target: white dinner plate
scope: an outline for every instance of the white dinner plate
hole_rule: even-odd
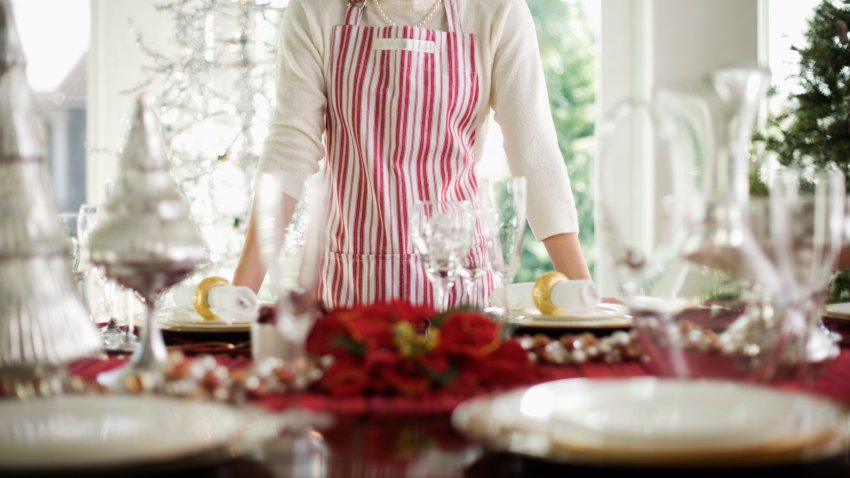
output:
[[[497,449],[548,459],[573,462],[633,465],[732,465],[778,463],[829,455],[847,448],[848,442],[848,417],[845,408],[828,400],[752,385],[722,381],[670,380],[648,377],[642,378],[599,380],[579,379],[555,381],[498,395],[474,399],[459,406],[452,415],[453,425],[462,432]]]
[[[279,432],[281,424],[272,415],[250,408],[235,408],[211,402],[193,401],[146,395],[89,395],[59,397],[26,401],[0,400],[0,470],[32,470],[107,469],[114,466],[191,466],[229,459],[250,447],[273,437]]]
[[[542,315],[538,310],[528,310],[522,315],[512,314],[508,319],[508,323],[521,327],[540,328],[563,328],[600,329],[627,328],[632,326],[632,318],[628,314],[628,309],[624,306],[616,304],[601,303],[594,309],[578,311],[568,311],[562,315]]]
[[[172,332],[213,333],[244,332],[250,332],[251,325],[252,321],[239,321],[230,323],[220,320],[209,320],[202,317],[194,311],[175,307],[167,307],[160,309],[156,312],[159,323],[162,330]]]
[[[840,319],[850,320],[850,303],[835,303],[826,305],[823,315],[828,317]]]

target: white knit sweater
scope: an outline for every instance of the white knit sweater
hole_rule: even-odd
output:
[[[477,161],[484,150],[488,114],[491,107],[504,136],[504,147],[512,175],[528,177],[528,221],[536,237],[542,239],[561,233],[578,231],[577,215],[568,174],[559,150],[549,105],[533,20],[524,0],[456,0],[459,4],[458,8],[463,31],[474,35],[481,99],[476,123],[477,135],[474,153]],[[326,106],[326,83],[328,76],[332,27],[343,23],[347,0],[291,0],[284,16],[280,43],[277,97],[277,109],[271,124],[260,163],[260,172],[285,171],[288,177],[286,193],[296,198],[300,197],[306,179],[317,170],[319,161],[325,156],[323,140]],[[396,24],[418,24],[428,13],[435,0],[379,0],[389,18]],[[368,1],[361,25],[386,25],[372,0]],[[441,7],[425,26],[442,30],[447,30],[445,8]]]

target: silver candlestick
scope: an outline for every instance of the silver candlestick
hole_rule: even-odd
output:
[[[105,373],[98,377],[99,383],[112,388],[125,388],[138,378],[143,384],[155,387],[163,381],[162,371],[167,358],[165,346],[154,312],[157,295],[185,278],[208,258],[208,249],[197,227],[190,218],[188,206],[169,173],[169,163],[159,125],[150,98],[143,95],[138,99],[133,125],[121,160],[119,178],[105,205],[106,217],[91,234],[91,262],[104,268],[106,276],[137,292],[144,298],[147,314],[139,344],[129,365],[121,369]]]
[[[49,389],[40,392],[60,392],[63,366],[70,361],[93,355],[101,349],[100,336],[90,321],[71,274],[70,244],[57,217],[57,210],[44,163],[41,142],[32,106],[32,98],[25,71],[26,63],[13,19],[9,0],[0,0],[0,384],[10,386],[14,392],[24,396],[35,382],[49,383]]]

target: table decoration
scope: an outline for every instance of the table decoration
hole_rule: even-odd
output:
[[[526,383],[535,373],[532,361],[517,341],[506,337],[500,324],[491,317],[475,310],[460,308],[438,314],[430,307],[394,302],[333,311],[318,321],[307,339],[307,351],[315,356],[330,355],[334,360],[324,377],[315,384],[316,388],[334,395],[348,396],[360,394],[395,395],[413,396],[444,389],[459,394],[467,394],[490,388],[506,387]]]
[[[89,319],[72,275],[69,241],[57,217],[58,213],[49,180],[38,125],[33,111],[32,96],[26,77],[26,62],[12,12],[11,1],[3,0],[0,4],[0,387],[4,383],[12,388],[21,387],[21,394],[36,380],[42,392],[60,393],[63,366],[70,361],[97,354],[102,345],[99,335]]]
[[[122,388],[127,386],[127,381],[145,373],[150,381],[161,382],[166,353],[154,311],[159,294],[183,279],[208,257],[207,247],[196,225],[192,222],[186,202],[169,173],[169,162],[151,97],[139,95],[133,122],[121,160],[120,175],[105,205],[106,216],[90,235],[91,259],[94,264],[103,267],[107,276],[138,293],[144,300],[147,312],[139,345],[129,366],[103,375],[100,380],[109,387]]]

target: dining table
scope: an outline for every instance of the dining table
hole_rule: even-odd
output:
[[[725,463],[699,468],[676,466],[586,464],[527,456],[488,447],[469,439],[452,426],[452,410],[469,397],[433,393],[420,397],[353,396],[339,397],[309,389],[298,393],[270,394],[254,400],[252,404],[273,413],[302,413],[316,419],[255,446],[236,457],[221,456],[198,463],[170,463],[166,466],[147,467],[131,466],[84,471],[81,476],[97,474],[120,475],[202,477],[365,477],[426,476],[449,477],[580,476],[631,476],[636,473],[640,476],[850,476],[850,454],[846,450],[818,460],[775,465],[738,467]],[[213,355],[218,362],[230,368],[251,367],[250,335],[246,333],[218,334],[212,343],[209,335],[164,332],[168,347],[189,354]],[[843,337],[839,357],[817,369],[811,392],[850,405],[850,320],[825,318],[825,324]],[[652,376],[652,368],[642,361],[629,360],[612,363],[597,362],[540,365],[539,382],[573,378],[603,379]],[[99,373],[125,364],[127,356],[110,354],[74,362],[69,372],[84,381],[93,382]],[[529,336],[541,331],[517,329],[512,332],[518,337]]]

